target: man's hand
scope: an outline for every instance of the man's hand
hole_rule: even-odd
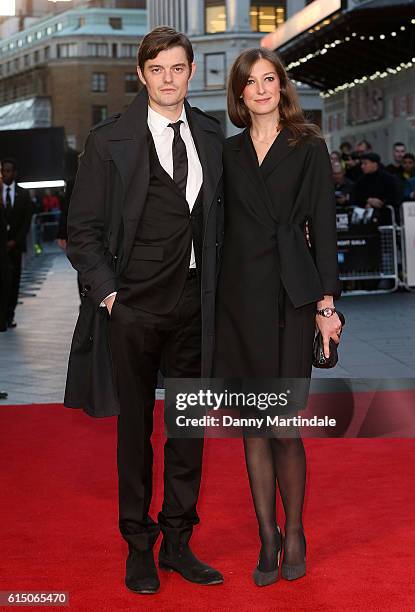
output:
[[[112,295],[104,300],[104,302],[107,308],[109,314],[111,315],[112,308],[115,300],[116,295]]]
[[[65,239],[61,239],[59,238],[58,237],[57,242],[59,246],[62,250],[66,250],[67,244],[67,240]]]
[[[7,249],[10,250],[16,247],[16,243],[17,244],[15,240],[8,240],[6,244]]]
[[[384,206],[384,202],[381,200],[377,198],[372,197],[367,199],[367,203],[366,207],[375,208],[380,208]]]

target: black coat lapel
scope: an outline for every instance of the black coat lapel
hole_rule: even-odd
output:
[[[127,110],[114,125],[108,140],[109,151],[122,180],[122,194],[120,194],[124,229],[124,263],[126,263],[134,240],[137,224],[144,207],[149,182],[150,170],[147,135],[148,97],[146,89],[143,89],[136,97]],[[117,201],[112,203],[116,206],[119,205]]]
[[[288,141],[290,137],[290,132],[285,127],[274,141],[262,163],[261,168],[261,173],[265,180],[266,180],[271,173],[276,169],[283,159],[292,153],[296,148],[292,146],[289,146]]]
[[[272,218],[276,218],[273,212],[273,206],[264,181],[258,161],[256,153],[249,134],[248,129],[246,129],[240,136],[237,146],[237,153],[236,158],[238,163],[252,182],[260,198],[267,208]]]
[[[185,101],[186,114],[202,167],[203,173],[203,198],[204,218],[205,222],[208,217],[208,213],[214,197],[218,183],[222,175],[222,142],[218,136],[218,132],[211,127],[210,121],[205,118],[202,113],[193,110],[187,101]]]

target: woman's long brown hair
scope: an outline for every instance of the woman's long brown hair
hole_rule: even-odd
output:
[[[317,137],[322,138],[320,130],[316,125],[307,122],[302,111],[297,93],[294,86],[288,77],[284,66],[275,52],[262,48],[252,48],[244,51],[237,57],[231,69],[228,84],[227,102],[229,116],[233,124],[241,128],[251,126],[251,116],[241,97],[251,73],[253,65],[260,59],[268,60],[274,67],[280,81],[280,94],[279,111],[281,128],[288,128],[291,133],[290,144],[295,146],[303,139],[309,137]]]

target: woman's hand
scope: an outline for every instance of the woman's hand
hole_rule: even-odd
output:
[[[322,335],[323,341],[324,354],[327,359],[330,355],[329,343],[331,338],[338,344],[340,340],[340,336],[342,327],[340,320],[336,312],[332,316],[328,317],[316,314],[316,324],[318,328]]]

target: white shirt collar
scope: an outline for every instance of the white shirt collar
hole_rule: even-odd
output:
[[[148,105],[148,124],[152,133],[154,133],[157,135],[161,135],[162,133],[168,126],[172,121],[164,116],[157,112]],[[185,125],[187,125],[187,119],[185,109],[183,104],[182,112],[178,120],[182,120]]]
[[[16,184],[14,180],[10,185],[5,185],[7,184],[3,183],[3,193],[5,194],[7,193],[7,189],[10,188],[10,194],[13,195],[15,191]]]

